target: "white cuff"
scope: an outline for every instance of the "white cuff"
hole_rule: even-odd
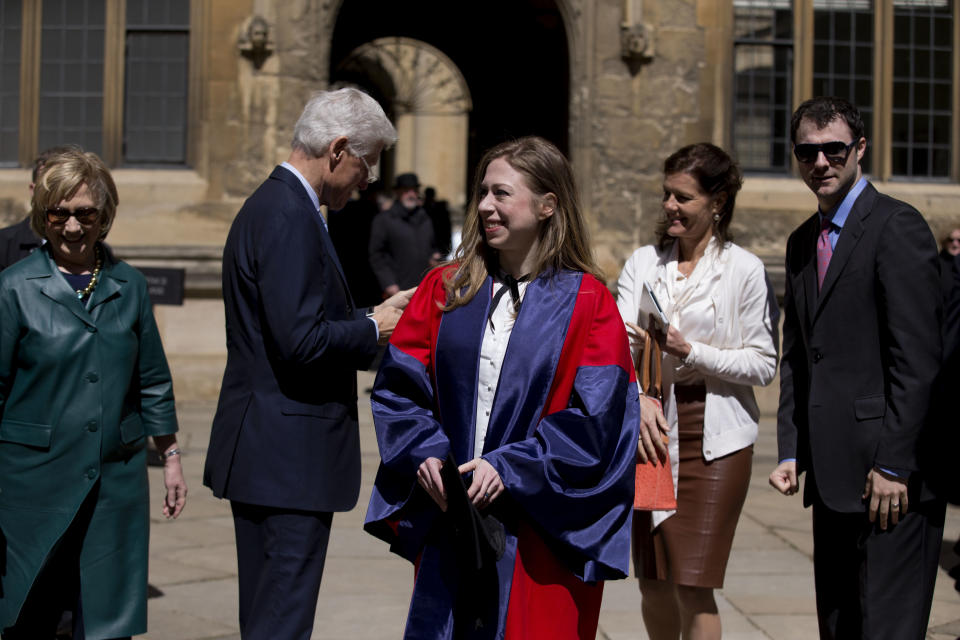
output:
[[[690,351],[685,358],[682,359],[682,364],[687,367],[691,367],[695,366],[698,361],[697,354],[697,343],[690,343],[691,348]]]

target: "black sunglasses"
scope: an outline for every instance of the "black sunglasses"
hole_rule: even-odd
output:
[[[798,161],[802,163],[814,163],[822,150],[828,162],[835,164],[846,163],[850,150],[857,144],[857,140],[847,144],[840,141],[832,141],[820,144],[805,143],[801,144],[795,144],[793,148],[794,154]]]
[[[76,218],[81,225],[89,225],[96,221],[100,213],[100,209],[89,207],[76,209],[72,211],[68,209],[59,207],[47,208],[45,212],[48,223],[53,224],[65,224],[71,216]]]

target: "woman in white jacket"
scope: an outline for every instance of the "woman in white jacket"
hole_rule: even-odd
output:
[[[667,159],[664,166],[663,216],[657,228],[658,243],[638,249],[628,260],[620,276],[618,306],[623,319],[638,339],[633,348],[642,348],[646,318],[637,326],[639,303],[644,281],[650,284],[670,323],[666,332],[655,335],[663,349],[663,414],[653,401],[641,397],[643,423],[637,456],[642,460],[663,454],[659,431],[669,432],[669,446],[678,510],[634,513],[634,555],[641,588],[644,623],[652,640],[720,638],[720,621],[713,592],[722,585],[734,534],[749,483],[753,445],[758,434],[758,410],[751,385],[770,384],[775,374],[778,354],[777,305],[760,259],[729,241],[729,226],[742,180],[740,170],[727,153],[712,144],[702,143],[682,148]]]

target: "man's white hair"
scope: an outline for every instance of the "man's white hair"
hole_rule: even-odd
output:
[[[384,149],[391,147],[397,141],[397,133],[377,101],[367,94],[354,88],[345,88],[334,91],[317,91],[309,100],[295,126],[292,147],[315,157],[321,157],[337,137],[347,136],[350,151],[357,155],[366,156],[374,152],[380,147]]]

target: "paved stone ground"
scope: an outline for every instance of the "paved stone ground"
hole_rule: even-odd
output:
[[[228,504],[215,499],[200,481],[215,402],[193,398],[179,406],[183,460],[190,492],[185,513],[177,522],[165,522],[160,514],[161,470],[151,469],[153,516],[149,582],[164,593],[149,603],[150,640],[238,639],[236,563],[232,522]],[[767,485],[766,477],[776,461],[774,421],[765,419],[756,449],[751,487],[735,539],[724,589],[717,594],[726,639],[737,640],[805,640],[817,636],[813,585],[809,512],[801,508],[799,497],[783,498]],[[413,569],[404,561],[390,554],[386,546],[363,532],[361,526],[378,459],[368,402],[361,396],[360,409],[363,454],[363,481],[360,502],[353,511],[335,516],[324,580],[320,594],[313,639],[368,640],[401,637],[409,597]],[[606,583],[599,638],[606,640],[645,640],[640,613],[640,596],[634,579]],[[960,636],[960,597],[944,569],[939,574],[928,639],[951,640]],[[960,509],[949,510],[943,565],[959,561],[950,551],[960,531]],[[371,386],[372,374],[360,374],[360,389]],[[210,367],[210,376],[220,376],[221,362]]]

